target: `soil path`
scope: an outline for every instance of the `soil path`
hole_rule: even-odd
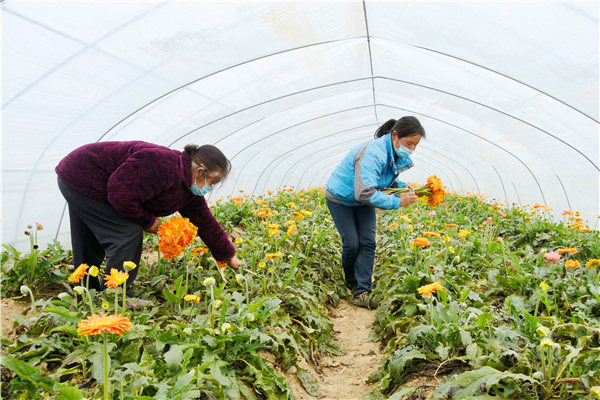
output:
[[[312,367],[302,363],[300,366],[311,371],[318,381],[322,400],[359,400],[372,391],[377,383],[366,385],[365,381],[378,367],[383,355],[379,349],[379,342],[371,342],[366,340],[371,332],[375,318],[375,311],[356,307],[346,301],[342,300],[339,307],[330,311],[330,318],[334,325],[334,339],[340,342],[347,353],[341,356],[324,355],[320,363],[322,373],[316,373]],[[317,399],[305,391],[296,377],[288,375],[288,380],[297,399],[302,400]]]

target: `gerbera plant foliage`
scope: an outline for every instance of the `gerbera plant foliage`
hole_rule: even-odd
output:
[[[299,190],[284,188],[264,196],[250,196],[242,193],[215,200],[210,209],[230,234],[244,265],[236,271],[218,264],[207,247],[196,238],[196,227],[180,215],[167,219],[159,228],[158,249],[163,259],[155,260],[156,235],[146,237],[146,252],[140,265],[126,263],[121,271],[103,266],[72,265],[72,258],[55,243],[47,250],[36,252],[35,276],[31,279],[31,257],[8,247],[2,255],[2,289],[32,304],[30,314],[17,316],[12,336],[3,338],[2,398],[137,399],[293,399],[288,380],[293,371],[311,395],[320,396],[314,379],[299,361],[317,364],[323,355],[343,355],[344,349],[334,339],[327,310],[349,296],[340,267],[341,245],[321,189]],[[523,208],[489,201],[482,196],[463,196],[447,193],[438,177],[431,176],[426,185],[414,189],[423,199],[409,207],[378,214],[378,241],[373,296],[379,303],[373,339],[380,339],[386,356],[369,381],[377,383],[368,399],[431,397],[435,398],[585,399],[600,393],[600,288],[600,238],[597,230],[589,229],[572,211],[552,220],[545,205]],[[125,297],[127,274],[137,267],[140,271],[132,289],[152,304],[133,310]],[[440,382],[428,389],[407,385],[419,371],[432,371]],[[100,292],[86,288],[90,276],[98,276],[108,287]]]

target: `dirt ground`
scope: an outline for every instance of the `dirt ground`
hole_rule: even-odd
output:
[[[25,316],[26,310],[30,310],[30,305],[28,301],[16,301],[10,298],[4,298],[0,300],[0,314],[1,318],[0,323],[1,331],[1,335],[12,339],[15,337],[14,316],[15,314]]]
[[[313,367],[304,362],[300,362],[300,367],[309,370],[318,381],[322,400],[359,400],[371,392],[376,384],[366,385],[365,381],[378,367],[383,355],[379,349],[379,342],[365,341],[372,329],[375,318],[375,311],[356,307],[343,300],[337,308],[331,311],[330,316],[334,326],[334,339],[340,342],[347,353],[341,356],[334,356],[326,355],[321,360],[321,374],[316,373]],[[291,368],[286,375],[294,394],[298,400],[317,399],[305,391],[298,379],[294,374],[295,370]]]

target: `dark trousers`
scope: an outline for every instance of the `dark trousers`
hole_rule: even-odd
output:
[[[372,276],[374,264],[376,244],[376,215],[375,208],[367,206],[347,206],[327,200],[327,205],[332,216],[333,220],[342,240],[342,263],[347,284],[351,287],[356,286],[355,297],[362,293],[371,291]]]
[[[106,274],[110,274],[111,267],[124,272],[123,261],[131,261],[138,265],[141,257],[143,237],[143,227],[123,217],[108,203],[93,199],[78,192],[58,178],[58,186],[68,204],[70,222],[72,247],[75,268],[84,263],[90,266],[94,265],[100,268],[103,261],[106,256]],[[104,281],[102,273],[96,278],[90,276],[90,287],[99,290],[104,290]],[[137,275],[138,267],[128,273],[127,288],[130,288]]]

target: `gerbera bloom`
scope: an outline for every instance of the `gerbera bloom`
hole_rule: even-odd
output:
[[[194,254],[200,254],[207,253],[208,251],[208,249],[203,247],[197,247],[192,249],[191,248],[191,253]]]
[[[312,212],[310,211],[304,210],[299,211],[304,215],[307,216],[311,216],[312,214]]]
[[[458,232],[458,236],[462,238],[463,238],[469,235],[471,233],[467,230],[462,229]]]
[[[428,217],[433,217],[437,214],[436,213],[435,211],[431,211],[428,215]]]
[[[39,232],[40,231],[44,229],[43,225],[38,222],[34,223],[36,224],[36,228]]]
[[[421,247],[426,247],[430,245],[430,242],[424,237],[418,237],[413,240],[413,244],[416,246]]]
[[[281,232],[279,229],[275,228],[270,228],[269,231],[269,236],[279,236]]]
[[[235,239],[235,243],[238,244],[238,245],[243,243],[243,238],[241,237],[239,237]]]
[[[218,267],[220,268],[224,268],[226,266],[227,262],[225,261],[220,261],[215,259],[215,261]]]
[[[127,317],[119,315],[105,315],[103,312],[99,315],[93,315],[81,321],[78,325],[77,330],[79,334],[84,336],[95,335],[104,332],[114,333],[121,336],[123,332],[131,329],[132,325],[130,321]]]
[[[436,232],[423,232],[424,237],[425,236],[434,237],[439,237],[437,238],[441,237],[441,234]]]
[[[556,251],[560,254],[568,253],[572,254],[576,254],[578,252],[577,248],[561,248]]]
[[[158,230],[159,238],[159,249],[163,254],[166,259],[172,259],[180,255],[183,249],[192,243],[197,233],[197,227],[189,221],[189,219],[179,216],[175,216],[160,225]]]
[[[282,257],[282,253],[280,252],[276,252],[278,253],[267,253],[265,256],[265,258],[270,259],[277,259]]]
[[[421,294],[423,298],[431,296],[433,293],[439,290],[443,290],[443,286],[438,282],[433,282],[433,283],[419,287],[417,292]]]
[[[489,217],[481,224],[486,225],[492,222],[493,218],[492,220],[492,217]]]
[[[110,287],[110,288],[117,287],[124,283],[128,279],[129,275],[128,273],[120,271],[114,268],[111,268],[111,270],[110,274],[104,277],[105,281],[105,286]]]
[[[79,282],[84,276],[88,274],[86,270],[90,267],[86,264],[80,264],[78,268],[69,276],[68,281],[74,283],[79,283]]]
[[[595,268],[600,267],[600,260],[598,259],[590,259],[585,265],[586,268]]]
[[[290,236],[297,230],[297,226],[295,225],[290,225],[286,233],[288,235],[286,236]]]
[[[185,297],[184,295],[184,300],[187,301],[193,301],[199,303],[201,300],[200,296],[194,295],[186,295]]]
[[[580,265],[579,261],[575,260],[567,260],[565,263],[565,267],[569,268],[570,269],[574,269],[579,267]]]
[[[389,229],[393,229],[398,227],[398,224],[397,223],[393,223],[389,225],[388,228]]]
[[[549,261],[556,261],[560,260],[561,256],[558,252],[548,252],[544,254],[545,259]]]
[[[542,291],[546,292],[548,290],[549,286],[547,283],[543,282],[541,282],[540,285],[539,285],[542,290]]]
[[[445,224],[445,227],[450,228],[455,228],[459,226],[456,224]]]
[[[497,210],[498,214],[502,217],[504,217],[502,218],[506,217],[506,215],[503,211],[499,210]]]

